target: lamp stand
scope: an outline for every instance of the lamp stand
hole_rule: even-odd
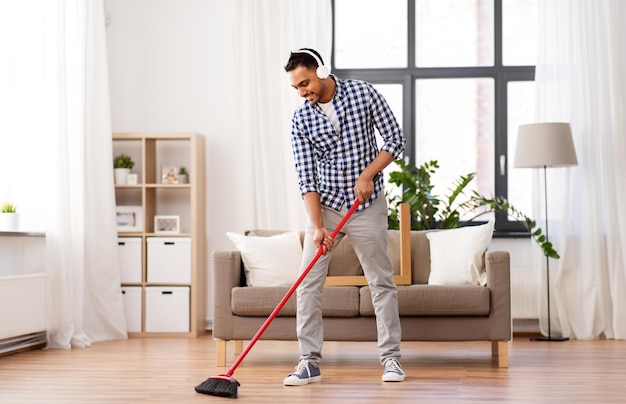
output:
[[[531,338],[531,341],[566,341],[570,339],[566,337],[551,337],[551,321],[550,288],[550,279],[549,260],[549,256],[546,255],[546,260],[547,302],[548,333],[548,336],[540,336]],[[546,241],[549,241],[548,220],[548,207],[547,184],[547,166],[545,165],[543,166],[544,172],[544,194],[545,202],[546,224]]]

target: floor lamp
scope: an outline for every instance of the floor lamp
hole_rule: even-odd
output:
[[[533,123],[519,126],[517,142],[515,153],[514,168],[543,168],[544,176],[545,222],[545,237],[548,242],[548,200],[547,167],[560,167],[578,165],[569,123]],[[546,255],[547,298],[548,335],[532,338],[532,340],[543,341],[564,341],[568,339],[563,337],[553,337],[551,333],[550,280],[549,257]]]

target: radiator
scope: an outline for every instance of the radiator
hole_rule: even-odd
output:
[[[540,290],[540,277],[531,269],[516,268],[511,270],[511,312],[513,319],[539,319],[541,297]]]
[[[46,274],[28,274],[0,277],[0,342],[24,335],[28,335],[45,331],[46,327]]]

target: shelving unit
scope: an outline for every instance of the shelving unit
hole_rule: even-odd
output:
[[[130,155],[135,163],[131,172],[138,175],[137,184],[115,184],[116,206],[140,212],[139,229],[118,228],[122,284],[129,336],[174,336],[195,337],[205,332],[206,310],[206,295],[205,168],[205,140],[202,135],[194,133],[113,133],[113,148],[114,156],[124,153]],[[161,182],[162,167],[186,167],[189,174],[187,184],[165,184]],[[160,233],[154,223],[155,216],[173,216],[180,217],[178,233]]]

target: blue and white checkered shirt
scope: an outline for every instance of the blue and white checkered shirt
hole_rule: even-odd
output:
[[[350,80],[341,80],[331,76],[336,81],[336,90],[332,101],[340,122],[340,131],[338,132],[319,106],[305,100],[304,104],[295,111],[292,121],[292,145],[301,194],[312,192],[319,192],[322,205],[339,211],[345,202],[350,209],[356,198],[354,187],[359,176],[370,163],[374,160],[381,150],[388,152],[396,159],[401,155],[406,144],[406,140],[398,123],[383,97],[371,84],[362,81]],[[367,202],[359,206],[358,211],[369,207],[383,191],[383,176],[380,172],[374,179],[374,191]],[[375,134],[375,127],[383,138],[384,144],[378,149]]]

